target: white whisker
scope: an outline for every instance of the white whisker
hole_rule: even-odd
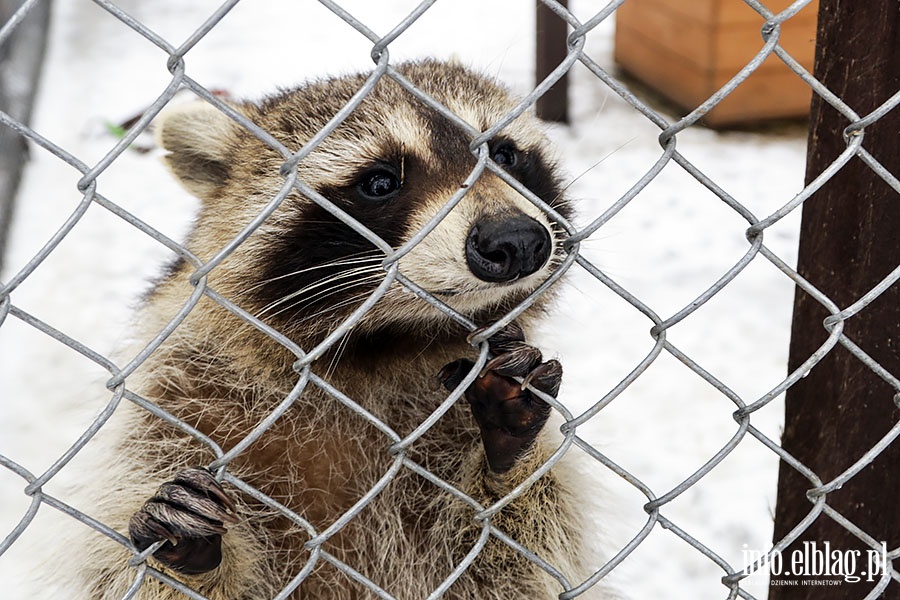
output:
[[[369,283],[374,283],[383,279],[384,274],[380,270],[364,277],[356,277],[350,281],[345,281],[324,289],[319,290],[316,294],[309,296],[302,295],[311,289],[326,283],[335,283],[344,277],[329,278],[328,282],[322,282],[286,296],[274,302],[258,313],[258,317],[290,300],[297,299],[297,301],[281,307],[281,309],[268,316],[275,317],[285,312],[313,302],[322,300],[347,290],[359,287]],[[329,306],[325,311],[337,308],[340,304]]]
[[[374,264],[379,264],[385,258],[378,250],[373,252],[359,253],[302,269],[257,282],[252,286],[246,289],[243,293],[249,293],[269,283],[310,272],[335,267],[363,264],[369,263]]]
[[[340,272],[324,279],[317,280],[274,301],[265,307],[264,311],[275,307],[284,302],[322,287],[328,286],[332,283],[368,272],[371,268],[367,268],[352,269]]]

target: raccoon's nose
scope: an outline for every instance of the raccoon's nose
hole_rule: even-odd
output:
[[[513,217],[490,218],[477,222],[471,229],[467,237],[465,251],[467,263],[471,272],[479,279],[490,282],[509,282],[529,275],[542,268],[550,256],[552,243],[548,230],[533,218],[522,215]]]

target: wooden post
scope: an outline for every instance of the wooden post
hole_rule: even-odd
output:
[[[851,305],[900,264],[900,196],[856,157],[803,205],[798,271],[843,309]],[[862,457],[900,418],[894,389],[839,344],[804,378],[787,391],[783,447],[827,483]],[[900,90],[900,11],[896,0],[821,0],[814,76],[863,117]],[[793,573],[792,557],[799,556],[807,568],[811,566],[803,550],[827,550],[844,559],[847,551],[861,550],[855,575],[867,570],[867,546],[824,513],[782,556],[783,570],[792,574],[772,578],[769,600],[864,598],[880,577],[866,574],[859,583],[845,582],[841,576]],[[900,545],[900,439],[841,488],[827,495],[827,504],[890,550]],[[844,333],[890,373],[900,377],[900,286],[898,282],[845,324]],[[811,181],[847,147],[841,133],[850,122],[816,95],[812,102],[806,180]],[[796,369],[825,341],[827,334],[821,322],[829,313],[807,293],[797,289],[794,307],[789,369]],[[812,484],[784,462],[780,466],[774,537],[777,543],[810,512],[813,506],[805,494]],[[866,129],[863,146],[895,176],[900,176],[900,109],[896,108]],[[881,598],[900,599],[900,583],[892,581]],[[804,580],[842,580],[840,585],[804,585]],[[800,585],[784,585],[787,580],[799,580]]]
[[[567,23],[548,8],[540,0],[536,2],[536,79],[538,83],[550,74],[566,57],[567,43]],[[538,117],[547,120],[568,123],[568,74],[566,74],[541,97],[536,102],[536,113]],[[567,0],[558,0],[562,6],[567,7]]]

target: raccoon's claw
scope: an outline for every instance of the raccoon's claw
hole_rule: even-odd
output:
[[[488,464],[493,472],[502,473],[508,471],[522,454],[530,448],[549,416],[551,406],[525,388],[529,385],[554,397],[558,392],[563,369],[558,361],[542,362],[542,356],[539,350],[525,343],[523,332],[518,325],[512,324],[488,340],[491,353],[495,354],[465,393],[475,419],[479,426]],[[438,375],[447,389],[454,389],[470,371],[474,363],[466,359],[460,359],[445,366]],[[524,377],[520,385],[513,377]]]
[[[551,360],[540,364],[525,376],[522,383],[522,387],[531,386],[555,398],[557,396],[562,377],[562,366],[557,360]]]
[[[491,371],[506,377],[526,376],[541,365],[542,357],[540,350],[523,342],[507,343],[509,349],[487,362],[480,375],[483,376]]]
[[[178,473],[172,481],[164,483],[139,511],[133,515],[129,523],[129,532],[132,543],[141,551],[158,541],[166,540],[164,544],[153,554],[154,558],[176,571],[187,574],[205,573],[214,569],[221,563],[221,536],[226,533],[225,523],[233,524],[237,522],[235,505],[209,471],[202,468],[189,468]]]
[[[488,339],[490,351],[494,354],[500,354],[508,351],[507,344],[525,341],[524,330],[514,321],[507,325]],[[474,336],[484,331],[485,327],[477,329],[468,336],[468,341],[471,343]]]

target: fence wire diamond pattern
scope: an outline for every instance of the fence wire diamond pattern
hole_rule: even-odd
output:
[[[868,115],[860,115],[811,76],[780,44],[781,27],[810,1],[799,0],[777,15],[755,0],[744,0],[765,20],[760,51],[725,86],[683,118],[673,122],[652,108],[585,51],[585,37],[602,22],[612,18],[624,0],[610,2],[584,22],[554,0],[542,1],[570,26],[567,58],[507,115],[483,132],[475,129],[407,80],[392,64],[390,46],[433,7],[437,0],[423,1],[384,35],[377,34],[336,1],[320,2],[371,44],[372,73],[350,102],[304,147],[294,152],[222,101],[215,92],[191,77],[186,61],[195,45],[218,26],[239,1],[227,1],[181,43],[173,43],[111,1],[95,0],[97,5],[158,48],[171,77],[156,99],[105,156],[91,164],[2,112],[0,122],[30,142],[35,152],[48,152],[81,173],[76,187],[82,198],[69,217],[27,264],[0,283],[0,325],[14,318],[58,341],[108,371],[108,404],[75,443],[46,471],[32,474],[13,457],[0,454],[0,465],[22,479],[31,504],[16,527],[0,543],[0,556],[16,543],[43,505],[62,512],[131,549],[128,538],[43,490],[105,425],[122,402],[133,402],[194,436],[218,458],[210,465],[224,481],[284,514],[309,534],[310,561],[277,597],[286,597],[301,585],[317,561],[329,562],[380,598],[393,596],[321,547],[333,533],[356,516],[402,469],[409,469],[469,504],[483,531],[472,550],[431,597],[439,597],[472,562],[491,536],[499,537],[560,580],[560,599],[579,597],[616,568],[659,526],[668,530],[720,568],[728,597],[755,598],[741,583],[764,564],[732,565],[667,517],[667,505],[706,476],[739,445],[753,437],[810,480],[812,509],[807,518],[770,550],[781,551],[823,513],[842,524],[867,545],[878,550],[877,533],[861,531],[828,506],[828,493],[843,486],[900,435],[900,424],[838,478],[825,482],[752,424],[755,414],[802,377],[839,343],[900,393],[900,381],[843,334],[843,323],[861,311],[900,278],[900,266],[850,307],[841,308],[799,275],[794,268],[765,245],[766,232],[805,201],[855,156],[900,194],[900,181],[864,148],[864,130],[900,104],[900,92]],[[325,380],[313,362],[341,340],[392,285],[400,284],[475,333],[476,325],[425,291],[399,269],[399,261],[439,224],[486,169],[500,177],[567,231],[566,259],[551,278],[505,318],[474,335],[471,342],[480,349],[479,368],[487,361],[487,338],[509,323],[569,270],[583,270],[645,316],[653,342],[652,349],[620,382],[578,415],[551,397],[545,398],[564,419],[562,446],[521,486],[492,506],[483,506],[409,459],[404,451],[460,399],[461,391],[453,392],[415,432],[404,437]],[[202,262],[186,248],[99,192],[97,180],[139,137],[179,91],[185,88],[233,118],[282,156],[283,187],[263,211],[209,261]],[[353,111],[383,77],[391,79],[469,134],[476,164],[465,183],[423,229],[403,246],[395,249],[298,178],[296,166]],[[42,321],[15,303],[16,291],[69,234],[91,206],[102,207],[134,228],[134,236],[148,236],[193,266],[193,291],[177,315],[130,361],[122,365]],[[628,191],[582,227],[574,226],[487,158],[487,144],[578,63],[659,129],[660,156]],[[346,223],[383,253],[383,279],[370,297],[316,348],[302,348],[209,287],[206,277],[263,223],[295,189]],[[775,212],[759,217],[678,151],[678,137],[739,86],[773,54],[846,118],[846,150],[809,185]],[[291,394],[245,439],[227,451],[128,389],[129,378],[180,324],[205,296],[265,333],[296,356],[297,383]],[[683,169],[746,222],[747,252],[709,288],[671,316],[660,315],[580,252],[580,246],[644,191],[663,169],[674,164]],[[315,386],[384,433],[394,463],[379,483],[334,525],[322,531],[229,473],[229,462],[266,432],[308,386]],[[666,338],[668,330],[690,316],[732,282],[753,261],[768,261],[832,313],[825,323],[829,338],[803,365],[762,396],[748,400],[741,397]],[[680,484],[668,490],[653,489],[580,436],[580,428],[597,416],[666,352],[720,392],[734,407],[735,427],[730,440]],[[566,581],[552,567],[492,526],[490,518],[576,447],[593,459],[595,468],[615,473],[646,497],[646,522],[642,529],[584,581]],[[133,597],[146,579],[155,577],[192,598],[204,597],[148,565],[145,560],[159,545],[133,555],[134,584],[126,597]],[[38,1],[27,0],[0,31],[1,46]],[[867,597],[872,599],[900,574],[892,567]]]

